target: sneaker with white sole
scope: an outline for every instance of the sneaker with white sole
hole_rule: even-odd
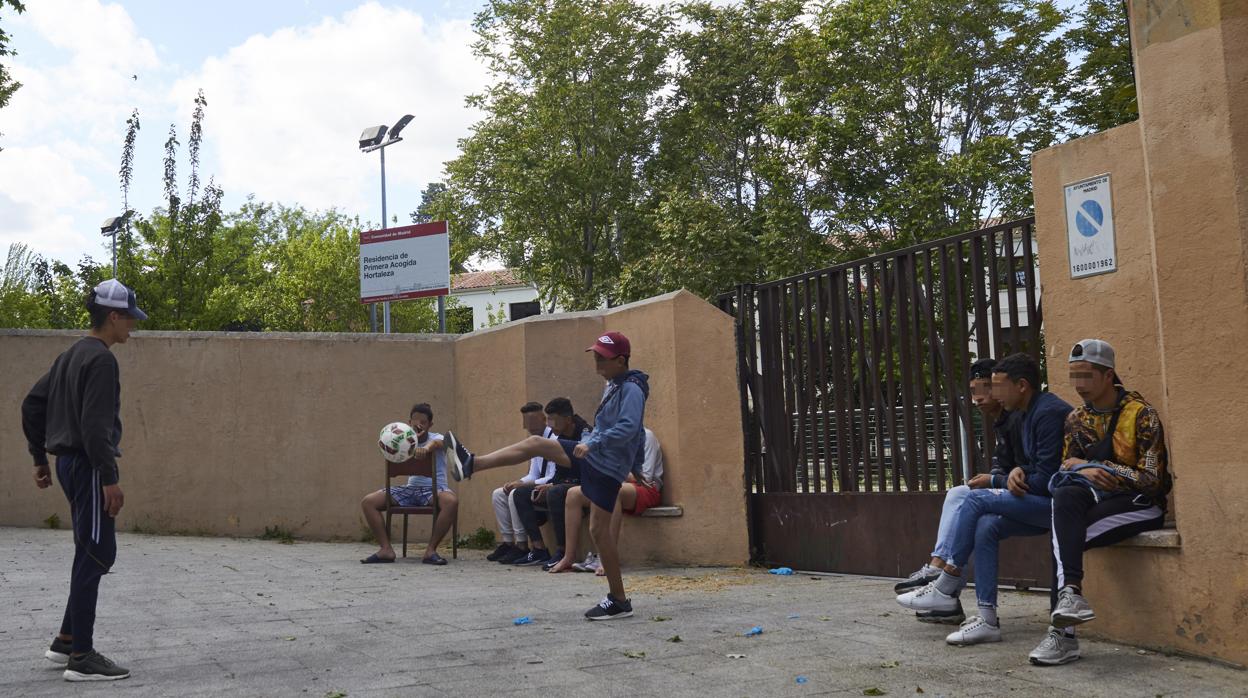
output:
[[[1065,664],[1076,660],[1081,657],[1077,638],[1065,636],[1060,629],[1050,626],[1047,634],[1041,642],[1029,655],[1030,664],[1037,665],[1052,666]]]
[[[119,666],[98,652],[93,650],[80,657],[69,657],[63,676],[65,680],[73,682],[104,681],[109,681],[125,679],[130,677],[130,672],[126,669]]]
[[[62,640],[55,636],[49,648],[45,653],[45,658],[54,663],[64,665],[68,663],[73,644]]]
[[[1065,586],[1059,592],[1059,599],[1057,605],[1051,613],[1051,624],[1058,628],[1069,627],[1094,620],[1096,616],[1091,606],[1081,594],[1073,587]]]
[[[941,575],[941,570],[925,563],[921,568],[899,583],[895,584],[894,589],[895,594],[902,594],[915,589],[920,588],[936,580]]]
[[[618,601],[608,594],[600,603],[586,612],[585,617],[589,620],[593,621],[608,620],[628,617],[633,615],[633,610],[630,601],[626,600],[622,601]]]
[[[946,641],[949,645],[962,646],[967,646],[986,643],[1001,642],[1002,638],[1000,627],[991,625],[980,616],[973,616],[961,624],[958,630],[948,635]]]
[[[921,612],[941,611],[946,612],[956,611],[961,604],[957,597],[946,595],[937,588],[936,583],[932,582],[919,589],[897,596],[897,602],[904,607]]]
[[[588,553],[584,562],[573,563],[571,567],[577,572],[590,573],[595,572],[597,568],[597,564],[598,557],[596,553],[592,551]]]
[[[451,474],[454,480],[459,481],[472,478],[474,455],[468,451],[453,433],[449,432],[445,435],[450,445],[446,450]]]

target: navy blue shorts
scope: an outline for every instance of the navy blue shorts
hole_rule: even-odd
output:
[[[592,503],[608,512],[613,512],[622,483],[592,466],[586,459],[578,458],[573,455],[573,449],[581,442],[570,440],[558,439],[560,443],[572,464],[580,470],[580,484],[582,492]]]

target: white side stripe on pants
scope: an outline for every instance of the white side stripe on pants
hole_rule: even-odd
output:
[[[1140,510],[1121,513],[1106,517],[1098,520],[1088,527],[1085,539],[1085,543],[1114,529],[1128,524],[1155,519],[1161,517],[1163,513],[1159,506],[1151,506]]]
[[[1056,523],[1052,505],[1050,506],[1051,520],[1051,527],[1050,527],[1053,549],[1054,558],[1056,567],[1057,587],[1059,590],[1065,586],[1064,569],[1062,563],[1062,558],[1059,544],[1056,532]]]
[[[100,524],[100,500],[99,495],[100,491],[99,478],[99,471],[92,469],[92,476],[93,515],[92,524],[92,538],[95,543],[99,544]]]

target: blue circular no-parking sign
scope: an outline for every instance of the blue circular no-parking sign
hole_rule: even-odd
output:
[[[1089,199],[1080,204],[1079,209],[1076,214],[1076,226],[1081,235],[1085,237],[1093,237],[1099,232],[1104,222],[1104,212],[1099,203],[1094,200]]]

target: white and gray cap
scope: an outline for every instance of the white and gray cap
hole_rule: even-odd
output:
[[[1069,363],[1084,361],[1111,369],[1115,369],[1115,352],[1112,346],[1106,341],[1097,339],[1083,339],[1072,348],[1069,358]]]
[[[100,283],[93,289],[94,301],[97,305],[125,312],[137,320],[146,320],[148,316],[142,310],[137,307],[137,298],[135,292],[116,279],[110,279]]]

